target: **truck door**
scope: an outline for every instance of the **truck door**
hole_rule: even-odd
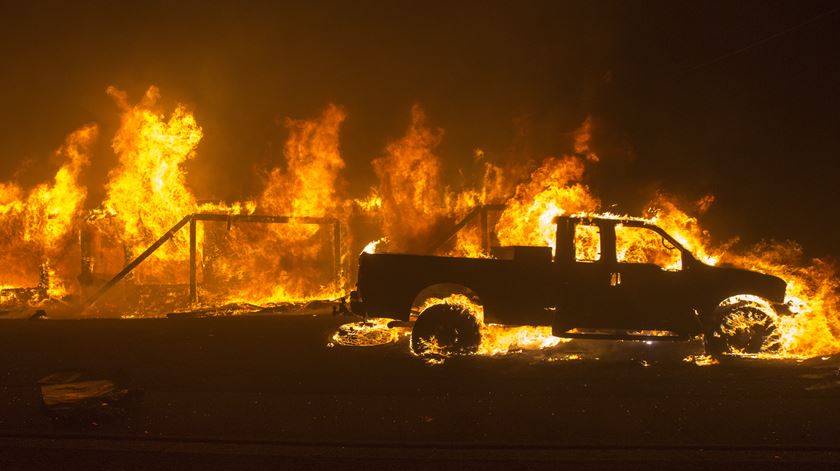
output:
[[[603,226],[583,220],[569,220],[568,226],[558,225],[557,261],[556,265],[560,282],[557,293],[559,301],[555,318],[555,330],[562,332],[572,328],[583,327],[603,327],[603,313],[609,308],[610,284],[610,266],[608,262],[610,258],[610,245]],[[565,235],[559,231],[566,231]]]
[[[683,330],[691,315],[686,306],[689,293],[685,292],[685,277],[682,271],[682,253],[661,234],[648,226],[640,225],[636,226],[631,224],[616,224],[614,229],[615,241],[615,263],[611,271],[611,288],[609,297],[616,310],[612,317],[621,321],[622,328],[645,330],[668,330],[676,332]]]

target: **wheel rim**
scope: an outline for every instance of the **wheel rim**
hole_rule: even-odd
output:
[[[773,317],[754,306],[735,306],[727,310],[714,334],[722,339],[726,345],[727,353],[744,354],[755,354],[776,351],[780,346],[780,335]]]
[[[436,305],[429,309],[436,308],[440,311],[429,313],[430,317],[426,317],[422,329],[418,328],[423,319],[418,319],[413,332],[411,341],[414,352],[420,355],[443,356],[449,356],[455,354],[465,354],[474,353],[477,349],[479,343],[470,337],[481,337],[473,317],[456,306],[446,305]]]

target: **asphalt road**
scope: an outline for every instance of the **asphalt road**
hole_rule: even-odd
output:
[[[319,314],[232,318],[121,320],[117,319],[0,321],[0,468],[46,466],[58,463],[110,468],[263,467],[270,464],[290,468],[353,467],[421,469],[440,468],[556,468],[558,463],[585,464],[592,470],[633,463],[672,465],[679,469],[721,469],[721,464],[737,463],[740,469],[779,469],[795,463],[835,470],[840,459],[840,358],[777,361],[725,358],[717,365],[699,366],[682,358],[701,349],[698,344],[670,344],[571,342],[547,350],[490,357],[462,357],[433,366],[408,353],[407,339],[376,347],[345,347],[329,342],[339,325],[353,320]],[[41,401],[39,379],[56,372],[78,372],[89,378],[111,379],[143,395],[123,417],[93,417],[68,424],[53,420]]]

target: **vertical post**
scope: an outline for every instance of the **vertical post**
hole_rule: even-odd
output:
[[[560,216],[555,219],[556,229],[556,239],[554,260],[558,263],[564,263],[568,264],[575,262],[575,244],[574,239],[575,227],[575,223],[567,217]]]
[[[80,225],[80,264],[81,262],[79,280],[81,285],[85,287],[93,285],[93,264],[91,244],[91,234],[90,226],[83,220]]]
[[[333,256],[334,262],[334,274],[336,282],[336,291],[338,291],[342,288],[341,284],[342,280],[341,253],[341,228],[340,221],[336,219],[333,224],[334,232],[333,240],[334,244],[333,250],[334,252]]]
[[[189,260],[190,268],[190,275],[189,298],[191,304],[197,302],[196,262],[196,221],[194,217],[190,221],[190,256]]]
[[[38,288],[45,290],[48,290],[49,286],[50,279],[49,266],[48,262],[44,261],[39,266],[39,279]]]
[[[489,253],[490,247],[488,221],[488,212],[486,206],[482,206],[479,214],[480,220],[481,246],[483,252]]]

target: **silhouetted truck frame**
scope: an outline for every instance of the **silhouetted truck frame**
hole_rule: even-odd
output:
[[[484,322],[515,326],[551,326],[553,335],[567,338],[685,340],[702,336],[710,354],[729,351],[756,352],[773,348],[778,315],[788,314],[783,304],[786,290],[784,279],[743,269],[712,266],[698,260],[674,238],[654,224],[642,219],[595,217],[557,217],[556,249],[554,257],[550,247],[495,247],[493,259],[444,257],[385,253],[360,255],[357,289],[351,295],[351,310],[358,314],[409,321],[424,296],[451,293],[465,294],[484,307]],[[474,352],[480,339],[477,321],[457,306],[436,305],[418,314],[413,328],[412,347],[420,353],[430,342],[448,352]],[[649,243],[632,245],[642,239]]]

